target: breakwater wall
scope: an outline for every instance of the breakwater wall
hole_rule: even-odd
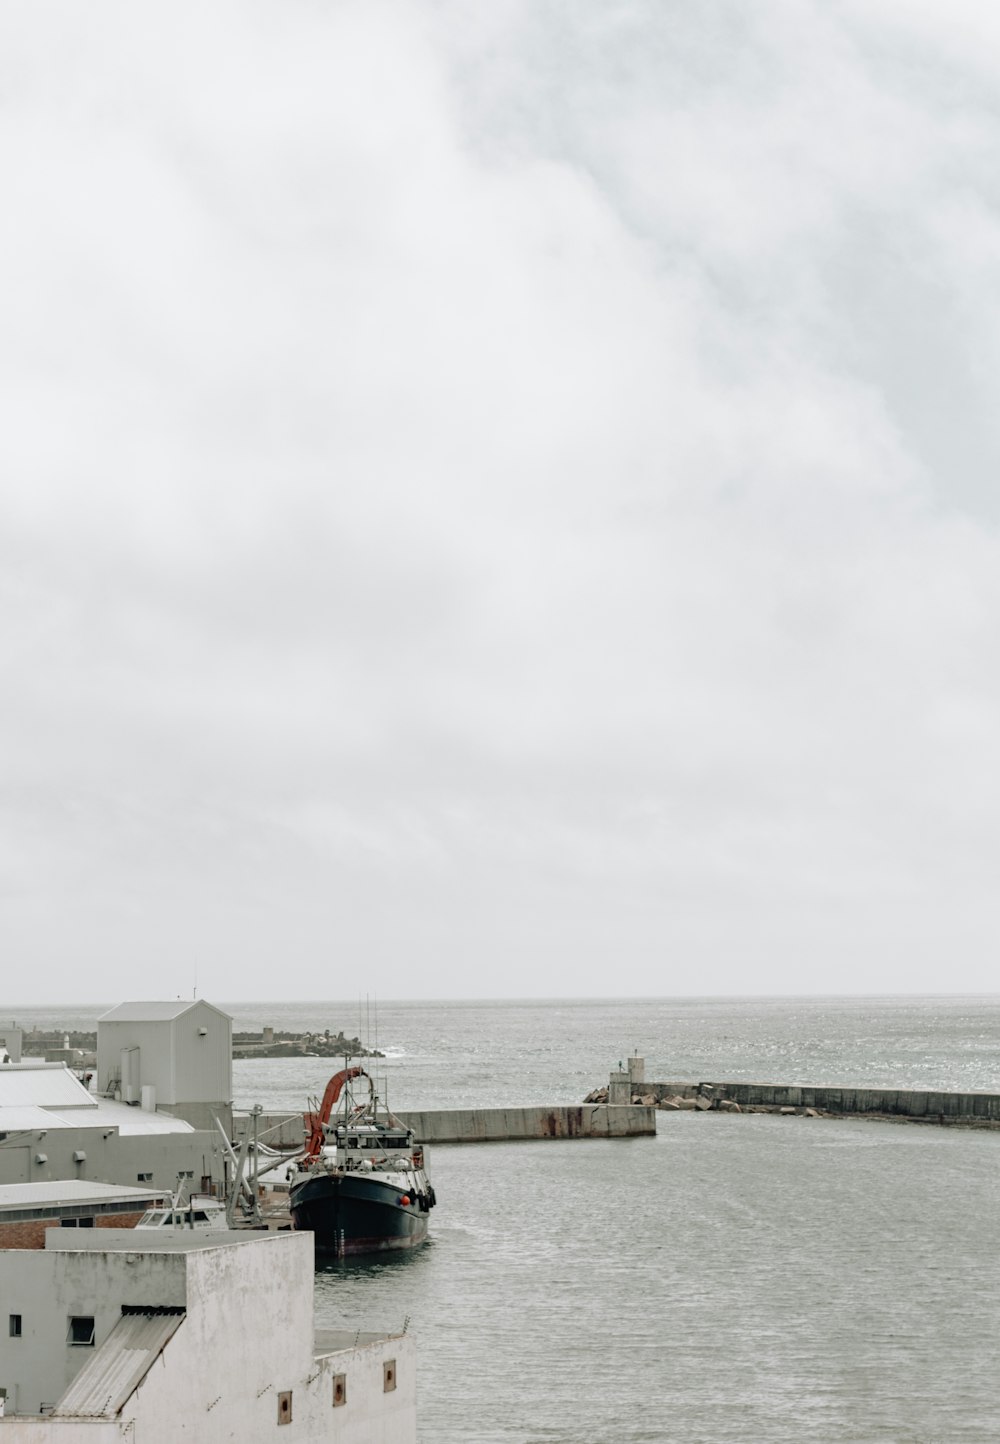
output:
[[[510,1108],[439,1110],[398,1113],[398,1117],[413,1129],[417,1139],[426,1143],[459,1143],[576,1138],[623,1138],[652,1135],[656,1133],[656,1110],[647,1104],[607,1105],[585,1104]]]
[[[644,1083],[636,1085],[643,1096],[657,1101],[670,1097],[705,1098],[716,1104],[724,1100],[737,1103],[742,1108],[809,1108],[831,1114],[899,1117],[928,1122],[1000,1125],[1000,1094],[984,1092],[960,1092],[818,1085],[793,1085],[736,1081],[688,1082]]]
[[[653,1135],[656,1131],[656,1109],[646,1104],[606,1105],[583,1104],[482,1109],[453,1109],[397,1112],[396,1116],[413,1129],[417,1140],[426,1143],[454,1143],[581,1138],[617,1139]],[[301,1148],[304,1140],[302,1114],[265,1113],[258,1119],[258,1135],[262,1143],[272,1147]],[[238,1141],[250,1126],[247,1114],[234,1117],[234,1130]]]

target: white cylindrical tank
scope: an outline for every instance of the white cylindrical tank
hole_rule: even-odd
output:
[[[152,1113],[156,1111],[156,1090],[155,1085],[149,1084],[143,1084],[141,1087],[141,1110]]]

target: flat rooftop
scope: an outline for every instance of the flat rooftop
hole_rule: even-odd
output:
[[[131,1229],[120,1230],[112,1229],[88,1230],[53,1228],[45,1232],[45,1248],[50,1251],[145,1254],[186,1253],[195,1251],[242,1246],[255,1243],[268,1244],[297,1239],[313,1248],[312,1234],[304,1233],[255,1230],[144,1229],[139,1231]]]
[[[0,1209],[68,1205],[100,1204],[118,1202],[146,1206],[151,1202],[168,1196],[170,1190],[115,1185],[80,1179],[59,1179],[32,1183],[0,1184]]]

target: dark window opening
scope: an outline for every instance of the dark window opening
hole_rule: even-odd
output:
[[[18,1338],[22,1336],[22,1315],[13,1313],[9,1315],[9,1335],[13,1338]]]
[[[277,1423],[280,1425],[289,1424],[292,1420],[292,1391],[284,1391],[278,1394],[278,1412]]]
[[[69,1329],[68,1342],[75,1346],[93,1346],[95,1341],[95,1319],[91,1316],[71,1316],[69,1322]]]
[[[333,1407],[339,1407],[347,1404],[347,1379],[345,1374],[338,1374],[333,1376]]]
[[[384,1363],[384,1392],[390,1392],[396,1389],[396,1364],[395,1360],[386,1360]]]
[[[137,1183],[153,1183],[153,1176],[152,1172],[141,1172],[137,1174]]]

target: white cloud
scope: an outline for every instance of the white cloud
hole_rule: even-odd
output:
[[[132,967],[198,959],[202,992],[335,994],[337,958],[369,966],[381,994],[428,994],[989,987],[993,931],[988,885],[1000,845],[990,747],[997,725],[996,436],[990,393],[998,213],[991,173],[1000,133],[987,98],[1000,59],[987,10],[964,11],[979,33],[959,34],[935,8],[622,4],[426,6],[12,7],[0,19],[3,189],[17,223],[0,234],[6,294],[0,373],[9,407],[0,441],[0,646],[6,699],[0,724],[2,928],[29,997],[36,964],[68,996],[124,993]]]

